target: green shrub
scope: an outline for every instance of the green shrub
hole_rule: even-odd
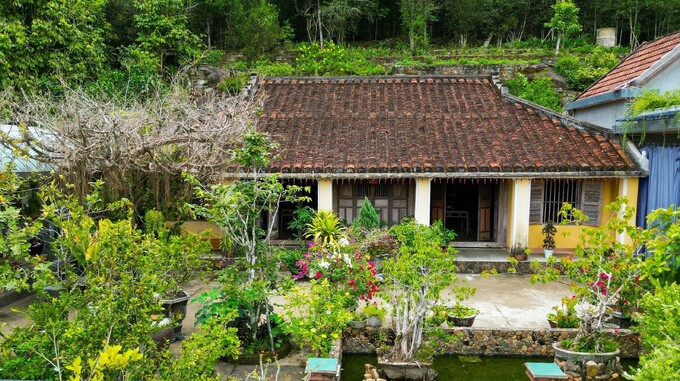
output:
[[[641,357],[639,366],[632,376],[627,375],[630,380],[648,380],[665,381],[676,380],[680,369],[680,284],[671,284],[662,288],[658,288],[654,294],[647,294],[643,299],[643,313],[639,327],[642,334],[644,347],[651,350]]]
[[[352,228],[357,228],[364,231],[368,231],[380,228],[380,219],[375,208],[372,205],[368,197],[365,197],[364,202],[360,210],[359,215],[352,223]]]
[[[587,55],[581,59],[575,55],[565,54],[558,58],[555,64],[555,69],[557,73],[565,77],[571,87],[576,90],[583,90],[591,85],[597,80],[603,76],[616,65],[619,61],[616,55],[613,51],[604,49],[600,47],[596,47]]]
[[[318,44],[300,44],[296,50],[298,55],[296,59],[296,74],[301,75],[379,75],[386,74],[386,69],[365,58],[360,50],[345,48],[328,41],[322,51]]]
[[[522,74],[518,74],[516,78],[506,81],[506,85],[508,86],[510,93],[519,97],[557,111],[562,111],[561,97],[552,86],[552,81],[548,78],[534,78],[531,82]]]
[[[233,94],[239,93],[244,86],[246,82],[241,76],[237,76],[235,77],[226,77],[221,80],[217,87],[220,91],[228,93]]]
[[[629,110],[629,111],[632,116],[636,116],[646,111],[661,108],[668,108],[674,106],[680,105],[680,90],[673,90],[662,93],[650,92],[644,93],[634,101]]]
[[[263,76],[292,76],[295,72],[295,68],[288,63],[271,62],[267,60],[261,60],[256,63],[255,71],[259,74]]]

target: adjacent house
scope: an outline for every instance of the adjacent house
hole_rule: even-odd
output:
[[[603,224],[603,206],[618,196],[628,197],[634,204],[637,198],[638,178],[646,175],[645,160],[631,143],[623,145],[610,131],[556,113],[507,94],[496,80],[489,78],[461,78],[430,76],[266,78],[259,80],[258,91],[264,98],[264,106],[257,128],[268,132],[280,146],[267,172],[278,173],[284,182],[312,185],[315,208],[333,210],[349,223],[355,218],[365,198],[369,199],[385,221],[392,224],[409,215],[425,225],[439,219],[458,234],[458,245],[497,247],[541,247],[542,238],[540,232],[543,222],[560,220],[557,213],[563,203],[568,202],[585,211],[593,225]],[[285,235],[286,223],[294,206],[287,205],[279,217],[279,232]],[[574,247],[576,238],[558,235],[558,248]],[[229,177],[236,179],[246,174],[234,170]],[[577,227],[567,226],[560,230],[573,230]]]
[[[649,160],[650,176],[641,180],[637,222],[638,226],[645,226],[645,217],[651,210],[672,205],[680,206],[680,107],[647,111],[640,115],[633,117],[629,114],[629,106],[639,95],[646,91],[663,92],[680,89],[680,31],[642,45],[565,107],[574,118],[609,129],[628,140],[634,141]]]

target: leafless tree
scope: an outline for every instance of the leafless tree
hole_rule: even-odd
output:
[[[224,94],[216,91],[195,93],[175,80],[169,87],[142,98],[131,96],[122,98],[92,93],[79,88],[66,88],[63,94],[36,96],[6,89],[0,96],[0,110],[4,110],[3,123],[15,129],[12,133],[0,132],[1,143],[17,152],[54,165],[67,180],[75,184],[78,194],[86,194],[90,182],[95,179],[104,179],[114,197],[127,197],[135,204],[152,201],[156,206],[176,195],[171,186],[182,172],[189,172],[202,181],[217,180],[231,161],[230,150],[236,146],[245,132],[253,127],[260,102],[254,95],[255,84],[253,80],[240,94]]]

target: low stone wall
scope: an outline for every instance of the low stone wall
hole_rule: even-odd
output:
[[[439,347],[448,355],[512,356],[525,357],[548,357],[554,355],[553,342],[575,337],[577,330],[573,329],[541,329],[537,330],[505,329],[467,328],[463,329],[448,329],[449,335],[460,335],[459,339],[452,342],[441,341]],[[389,328],[374,329],[368,328],[359,330],[348,328],[343,332],[343,352],[354,354],[372,354],[376,352],[376,348],[382,346],[389,347],[394,343],[394,332]],[[619,342],[620,356],[624,358],[639,358],[640,347],[637,333],[622,329],[610,331],[612,338]]]
[[[490,76],[497,73],[501,79],[506,80],[515,77],[517,73],[525,70],[533,64],[488,64],[484,65],[470,64],[448,65],[395,65],[391,74],[414,75],[441,75],[457,77],[459,76],[484,77]]]
[[[495,270],[500,274],[506,274],[513,266],[510,262],[506,261],[501,262],[499,261],[486,261],[478,260],[476,261],[456,261],[457,271],[460,274],[479,274],[493,270]],[[518,274],[533,274],[539,271],[532,268],[530,261],[520,261],[515,267],[515,272]],[[563,268],[561,264],[557,263],[552,265],[563,274]],[[545,262],[540,262],[541,269],[545,267]]]

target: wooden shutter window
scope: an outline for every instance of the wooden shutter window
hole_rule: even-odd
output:
[[[530,197],[530,210],[529,221],[530,223],[541,224],[543,223],[543,216],[544,194],[544,184],[542,180],[533,179],[531,182]]]
[[[601,206],[602,202],[603,184],[601,181],[584,181],[582,186],[581,205],[581,211],[590,218],[585,224],[590,225],[599,226],[600,222]]]

